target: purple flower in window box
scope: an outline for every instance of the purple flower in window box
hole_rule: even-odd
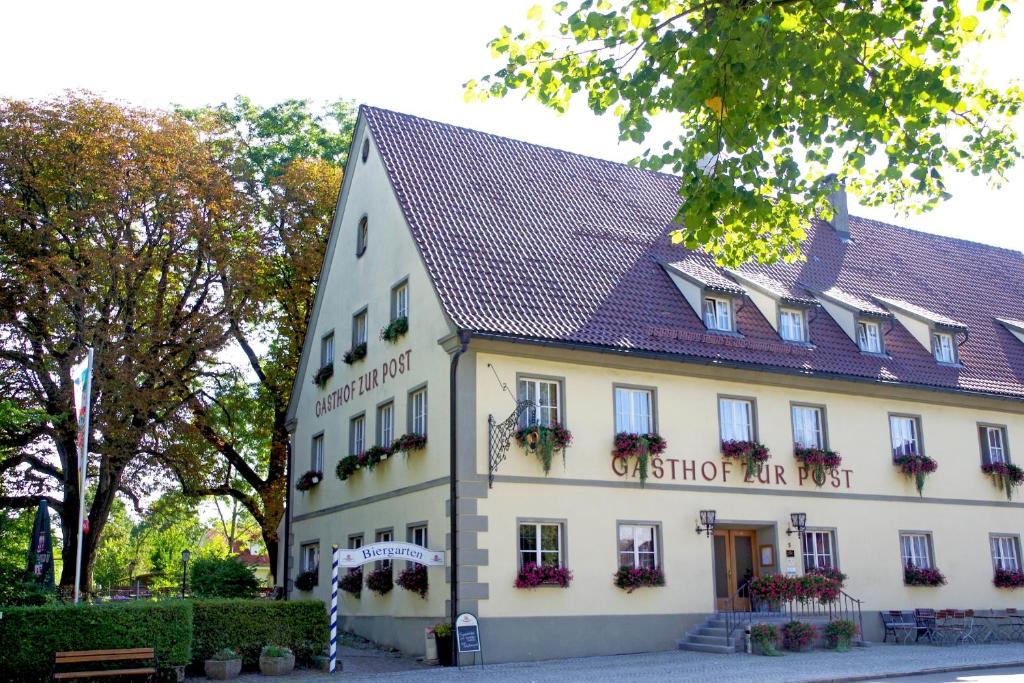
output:
[[[904,569],[904,584],[910,586],[925,586],[936,587],[946,584],[946,578],[938,569],[932,568],[920,568],[916,567],[911,564],[907,564]]]
[[[549,425],[531,425],[518,430],[515,435],[517,443],[529,451],[535,452],[543,467],[546,476],[549,473],[554,452],[561,451],[564,465],[565,449],[571,445],[573,437],[571,432],[558,422],[554,422]]]
[[[427,567],[417,563],[401,572],[395,581],[399,586],[417,594],[425,600],[429,585],[428,582]]]
[[[997,587],[1011,589],[1024,587],[1024,571],[1019,570],[997,569],[993,579],[993,584]]]
[[[797,446],[794,450],[794,458],[808,469],[814,482],[819,486],[824,485],[828,473],[837,471],[841,467],[842,458],[838,452],[815,447],[803,447]]]
[[[631,594],[636,588],[647,587],[664,586],[665,580],[663,571],[659,568],[621,566],[613,578],[613,584]]]
[[[544,565],[537,565],[533,563],[526,563],[518,572],[514,585],[517,589],[531,589],[544,585],[557,586],[567,589],[572,579],[572,572],[563,567]]]
[[[743,460],[747,477],[752,479],[756,476],[761,474],[764,465],[771,456],[767,447],[760,443],[753,441],[727,440],[722,442],[721,447],[723,457]]]
[[[933,459],[927,456],[919,454],[910,454],[896,457],[893,462],[896,466],[900,468],[903,474],[908,477],[913,479],[919,495],[923,495],[923,488],[927,475],[936,471],[938,467],[938,463]]]
[[[1024,484],[1024,470],[1013,463],[996,462],[994,463],[986,463],[981,466],[982,472],[991,476],[994,482],[998,488],[1005,491],[1008,500],[1012,499],[1013,488]]]
[[[613,458],[621,458],[636,457],[638,461],[638,470],[642,486],[648,477],[648,468],[650,457],[662,454],[667,449],[667,443],[665,439],[656,433],[641,434],[622,432],[616,434],[612,454]]]

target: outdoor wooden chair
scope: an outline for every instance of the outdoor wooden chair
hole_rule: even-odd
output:
[[[153,680],[158,672],[158,662],[154,648],[129,648],[121,649],[56,652],[52,680],[76,680],[94,678],[106,678],[123,676]],[[111,663],[117,666],[110,667]]]
[[[928,640],[930,644],[936,642],[936,638],[941,639],[941,635],[938,630],[937,623],[937,615],[934,609],[919,608],[914,610],[914,614],[916,633],[915,642],[919,642],[920,638],[924,635]]]

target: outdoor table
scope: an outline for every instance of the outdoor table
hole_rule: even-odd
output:
[[[988,615],[975,613],[974,617],[976,626],[978,633],[978,642],[985,642],[998,640],[1002,639],[999,633],[999,629],[1008,625],[1006,622],[1007,617],[1003,615],[992,614]]]

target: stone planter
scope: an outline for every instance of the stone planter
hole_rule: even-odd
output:
[[[242,659],[233,659],[229,660],[205,660],[204,667],[205,673],[207,677],[213,680],[227,680],[232,679],[238,676],[241,670],[242,663]]]
[[[263,675],[272,676],[284,675],[291,672],[294,668],[295,662],[295,658],[294,654],[281,657],[270,657],[260,656],[259,660],[260,670]]]

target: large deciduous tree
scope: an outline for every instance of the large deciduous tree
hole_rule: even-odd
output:
[[[691,248],[703,247],[727,265],[749,260],[796,259],[807,221],[817,215],[832,217],[828,197],[843,180],[866,204],[925,210],[948,197],[944,182],[950,172],[969,171],[999,179],[1021,154],[1011,123],[1023,103],[1019,88],[994,89],[964,71],[964,48],[989,36],[985,28],[1000,22],[1011,13],[1007,5],[989,0],[969,4],[946,0],[586,0],[571,10],[565,1],[554,7],[558,35],[553,35],[539,5],[529,11],[530,29],[516,33],[506,26],[488,45],[504,65],[495,74],[467,83],[467,96],[504,96],[514,90],[562,112],[577,93],[585,93],[588,106],[597,113],[614,112],[622,139],[648,143],[653,132],[673,131],[637,160],[648,169],[670,169],[680,176],[682,202],[674,238]]]
[[[223,267],[230,333],[239,363],[222,365],[217,378],[205,380],[161,445],[161,459],[174,472],[186,494],[197,496],[229,496],[243,505],[259,525],[272,570],[276,572],[279,549],[278,528],[284,516],[289,436],[286,421],[287,407],[341,181],[341,167],[348,150],[355,121],[355,107],[344,100],[333,103],[317,114],[306,101],[287,101],[268,108],[259,107],[243,97],[230,104],[183,112],[204,135],[248,203],[249,252],[253,257],[244,268]]]
[[[73,585],[80,495],[70,367],[95,348],[90,468],[91,502],[87,509],[88,533],[84,535],[82,587],[88,589],[100,537],[118,493],[137,500],[155,483],[143,455],[157,437],[157,427],[177,413],[211,366],[231,333],[231,319],[243,302],[229,296],[226,270],[248,270],[232,229],[240,223],[237,195],[231,179],[194,129],[182,116],[127,107],[81,93],[41,102],[0,100],[0,391],[23,408],[34,408],[50,417],[23,433],[17,448],[0,455],[0,508],[28,508],[45,499],[60,518],[63,536],[61,585]]]

